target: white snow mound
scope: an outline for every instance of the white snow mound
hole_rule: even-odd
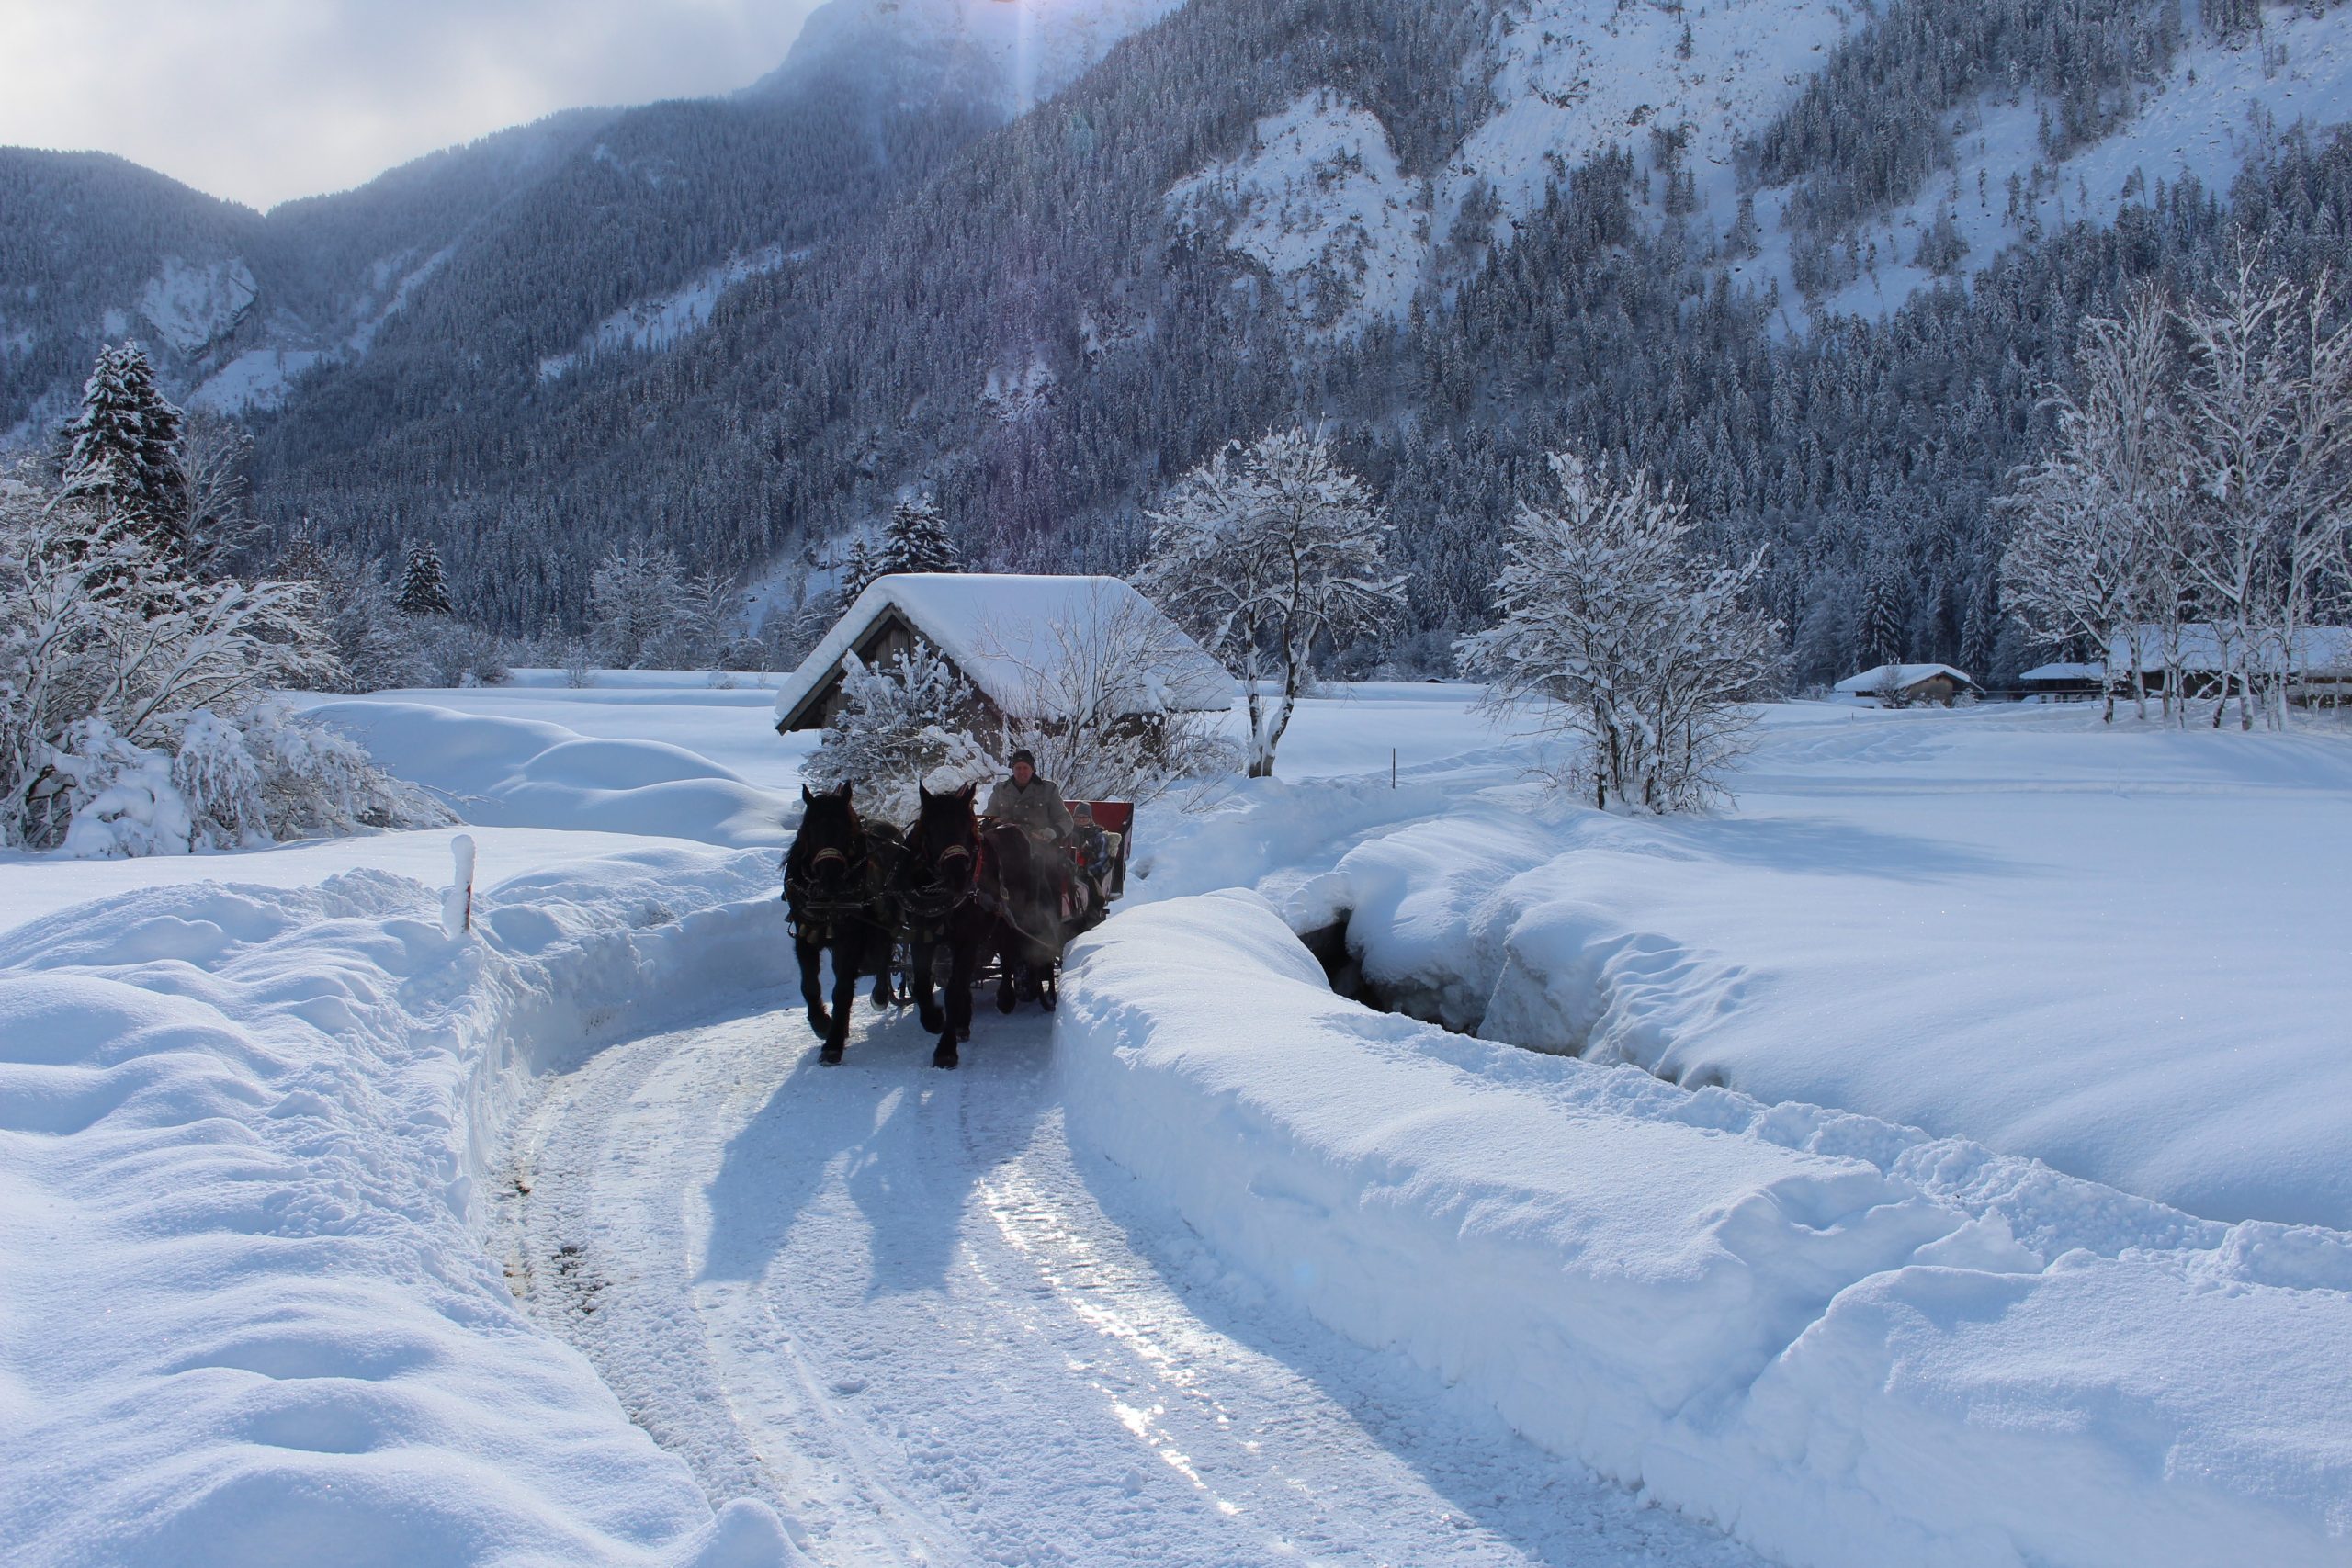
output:
[[[591,829],[653,835],[737,847],[782,845],[788,837],[787,819],[797,819],[797,802],[760,789],[685,748],[651,740],[587,739],[560,725],[538,720],[466,714],[424,704],[357,700],[320,704],[308,715],[363,744],[379,767],[433,792],[467,822],[494,827]]]
[[[1057,1032],[1070,1131],[1160,1193],[1213,1247],[1332,1327],[1369,1347],[1396,1350],[1490,1405],[1527,1438],[1724,1528],[1781,1561],[1824,1568],[2003,1568],[2170,1562],[2343,1562],[2352,1544],[2352,1366],[2328,1349],[2352,1341],[2352,1237],[2310,1227],[2209,1222],[1965,1142],[1841,1112],[1668,1086],[1644,1074],[1454,1036],[1337,998],[1280,917],[1258,895],[1234,892],[1153,904],[1114,919],[1074,950]]]
[[[766,1505],[737,1502],[714,1513],[686,1467],[635,1426],[582,1358],[530,1325],[483,1246],[477,1200],[495,1176],[494,1135],[528,1077],[570,1050],[733,987],[773,982],[785,942],[766,853],[649,852],[509,883],[477,898],[471,932],[446,933],[434,888],[379,872],[356,872],[301,891],[212,884],[145,892],[84,907],[0,940],[0,1538],[11,1564],[674,1564],[741,1568],[805,1562]]]

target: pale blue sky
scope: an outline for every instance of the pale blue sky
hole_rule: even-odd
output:
[[[208,192],[256,206],[351,186],[408,159],[565,107],[723,93],[746,85],[780,63],[815,0],[0,0],[0,143],[116,152]]]

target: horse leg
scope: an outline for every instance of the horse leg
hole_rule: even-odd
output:
[[[973,976],[984,938],[975,934],[952,942],[951,965],[944,1017],[933,1056],[933,1066],[951,1070],[959,1065],[958,1041],[968,1038],[971,1016],[971,995]]]
[[[840,932],[833,949],[834,976],[831,1021],[820,1055],[820,1065],[837,1065],[842,1060],[856,995],[862,976],[863,944],[854,932],[845,929]]]
[[[813,1032],[821,1039],[829,1034],[832,1027],[832,1021],[825,1007],[822,996],[820,966],[822,950],[803,937],[796,936],[795,945],[808,1021]]]
[[[971,1033],[973,988],[980,960],[985,935],[975,937],[961,949],[955,964],[956,981],[955,997],[950,1000],[949,1021],[954,1028],[958,1041],[968,1041]]]
[[[999,970],[995,999],[999,1011],[1011,1014],[1017,1003],[1016,985],[1017,957],[1016,940],[1003,923],[1000,922],[990,931],[989,940],[994,943]]]
[[[935,942],[916,942],[911,949],[912,987],[922,1028],[927,1032],[938,1033],[944,1026],[944,1021],[934,998],[935,986],[933,972]]]

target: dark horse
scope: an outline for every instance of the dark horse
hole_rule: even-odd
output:
[[[785,898],[789,908],[808,1020],[823,1043],[819,1061],[827,1066],[842,1061],[858,980],[868,972],[879,975],[873,999],[878,1007],[892,999],[888,972],[892,936],[884,905],[887,897],[876,843],[851,804],[851,787],[845,784],[837,790],[815,795],[803,785],[804,817],[785,859]],[[821,994],[820,960],[829,951],[833,962],[833,993],[830,1011]]]
[[[1010,1013],[1023,996],[1034,996],[1049,1010],[1057,1002],[1057,964],[1067,933],[1062,909],[1061,880],[1054,850],[1011,823],[993,823],[986,829],[987,863],[983,892],[995,918],[992,940],[1001,967],[996,1000],[1001,1010]]]
[[[950,1069],[959,1065],[958,1042],[970,1037],[972,980],[994,921],[976,897],[980,883],[983,846],[973,807],[974,787],[936,795],[922,787],[918,819],[909,834],[895,885],[910,950],[910,981],[923,1029],[938,1035],[933,1066]],[[934,998],[936,955],[944,945],[950,958],[944,1010]]]

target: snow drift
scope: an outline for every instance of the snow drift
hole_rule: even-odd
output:
[[[473,1211],[513,1097],[563,1054],[734,986],[774,982],[784,947],[769,856],[667,850],[513,880],[478,898],[472,933],[448,935],[433,888],[381,872],[354,872],[303,890],[208,885],[145,891],[71,910],[0,940],[0,1270],[9,1282],[0,1337],[0,1534],[17,1563],[682,1563],[729,1568],[801,1561],[770,1508],[742,1502],[713,1513],[686,1468],[635,1427],[582,1358],[529,1325],[482,1247]]]
[[[1070,1131],[1155,1188],[1217,1249],[1351,1339],[1396,1351],[1488,1403],[1518,1431],[1796,1564],[1871,1568],[1893,1562],[1968,1568],[2168,1562],[2341,1562],[2352,1546],[2352,1371],[2327,1348],[2352,1341],[2352,1237],[2311,1227],[2210,1222],[1972,1144],[1851,1114],[1667,1085],[1638,1072],[1473,1041],[1338,998],[1273,908],[1254,894],[1225,893],[1152,905],[1116,918],[1073,952],[1057,1032]]]
[[[798,802],[763,791],[695,752],[664,742],[638,739],[592,739],[544,720],[466,714],[420,703],[354,699],[314,705],[306,716],[361,743],[379,766],[444,799],[468,823],[497,827],[543,827],[660,835],[735,847],[780,846],[789,838],[786,817],[797,818]]]

